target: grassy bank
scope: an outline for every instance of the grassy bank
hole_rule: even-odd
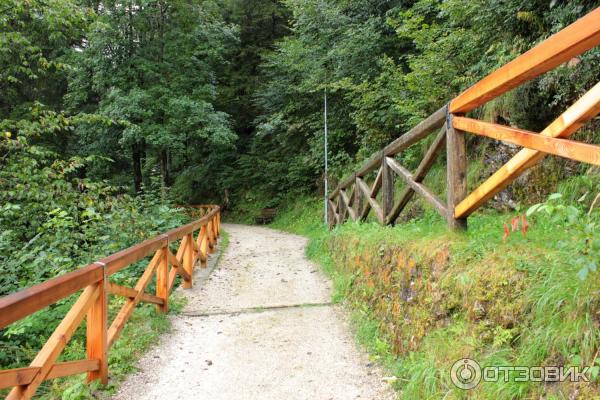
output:
[[[382,227],[373,223],[358,224],[350,222],[330,232],[322,226],[321,201],[303,200],[288,208],[273,226],[307,236],[311,239],[307,255],[320,263],[335,282],[335,300],[344,302],[352,311],[356,324],[358,338],[369,350],[397,379],[395,385],[405,399],[475,398],[484,399],[544,398],[549,399],[583,399],[600,398],[600,387],[598,383],[600,330],[600,281],[594,264],[599,251],[597,210],[588,217],[585,208],[570,205],[557,196],[528,218],[529,232],[512,232],[503,239],[505,223],[510,226],[512,214],[480,213],[470,218],[468,233],[451,234],[437,215],[426,212],[423,218],[392,227]],[[470,392],[459,389],[451,383],[450,370],[454,362],[465,357],[476,360],[482,366],[571,366],[592,366],[590,383],[555,383],[515,382],[513,373],[507,382],[483,382]]]

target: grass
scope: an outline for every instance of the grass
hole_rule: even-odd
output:
[[[218,257],[216,261],[216,265],[218,265],[225,251],[229,246],[230,242],[230,237],[228,233],[224,230],[221,228],[220,232],[219,243],[218,242],[219,250]]]
[[[358,339],[375,359],[397,378],[395,385],[404,399],[539,399],[600,398],[600,387],[597,376],[589,383],[520,383],[513,380],[481,384],[472,391],[461,391],[451,383],[449,371],[455,361],[464,357],[474,358],[483,366],[494,365],[564,365],[593,366],[596,375],[600,367],[598,352],[600,340],[600,282],[597,273],[582,281],[578,276],[579,265],[573,260],[586,252],[582,237],[574,227],[543,214],[533,218],[527,237],[513,233],[503,242],[503,227],[514,215],[482,211],[469,219],[469,231],[463,234],[449,233],[442,219],[427,209],[422,217],[394,227],[382,227],[374,223],[348,223],[329,232],[322,223],[321,200],[303,199],[285,209],[272,226],[309,237],[308,256],[319,263],[334,282],[334,301],[343,302],[352,312]]]

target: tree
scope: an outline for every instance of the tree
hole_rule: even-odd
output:
[[[210,0],[186,1],[155,1],[103,2],[97,8],[99,15],[92,27],[87,45],[75,58],[78,67],[73,76],[69,96],[71,110],[90,109],[117,122],[109,127],[92,125],[80,131],[80,146],[115,159],[114,169],[108,171],[109,176],[118,174],[125,164],[130,164],[135,191],[140,192],[144,170],[147,177],[158,164],[163,189],[175,183],[174,175],[190,175],[187,170],[211,157],[211,146],[231,145],[235,139],[228,116],[214,108],[217,91],[217,73],[225,62],[228,47],[235,45],[237,38],[236,28],[223,22],[216,4]]]

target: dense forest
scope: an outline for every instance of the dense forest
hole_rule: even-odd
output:
[[[323,102],[328,97],[330,188],[355,167],[478,80],[599,6],[598,0],[170,0],[3,0],[0,4],[0,292],[0,297],[65,272],[187,221],[185,214],[171,206],[178,204],[218,203],[237,216],[267,207],[284,207],[293,199],[323,197],[324,165]],[[600,79],[600,48],[596,48],[476,110],[479,118],[539,132]],[[543,201],[562,182],[576,182],[564,197],[588,207],[600,188],[600,173],[587,165],[554,158],[495,198],[491,205],[498,209],[519,209],[522,200]],[[49,331],[47,321],[55,321],[70,303],[65,301],[43,315],[26,319],[1,332],[0,366],[21,366]],[[469,136],[470,179],[482,180],[506,161],[518,149],[500,143]],[[600,137],[597,119],[576,134],[579,140],[597,144]],[[415,145],[402,155],[406,167],[417,166],[425,147]],[[407,219],[423,215],[423,207],[415,201]],[[442,181],[430,185],[443,192]]]
[[[21,143],[19,150],[40,149],[39,157],[72,165],[69,177],[103,183],[132,196],[157,189],[177,202],[217,201],[232,206],[249,199],[278,205],[289,192],[315,193],[323,187],[323,93],[329,91],[330,153],[333,178],[338,177],[482,77],[596,7],[596,1],[375,1],[362,2],[342,1],[147,1],[143,2],[67,1],[44,2],[9,0],[2,8],[2,128],[5,166],[18,163],[15,144]],[[489,118],[538,131],[598,79],[598,50],[593,50],[569,64],[511,93],[479,111]]]
[[[334,181],[482,77],[592,10],[597,1],[468,1],[276,1],[242,0],[152,1],[5,0],[0,15],[1,60],[3,66],[0,77],[0,178],[1,186],[0,243],[1,293],[8,293],[32,281],[30,270],[36,270],[34,282],[71,269],[111,245],[117,223],[101,224],[109,218],[127,220],[133,212],[152,214],[150,205],[215,202],[240,212],[281,205],[298,194],[323,195],[323,96],[328,92],[330,180]],[[487,119],[539,131],[598,80],[600,49],[595,49],[478,110]],[[589,175],[585,166],[554,159],[545,163],[535,185],[515,185],[496,199],[495,206],[514,207],[523,197],[535,202],[555,189],[556,183],[570,176]],[[514,153],[516,149],[471,137],[470,149],[473,179],[482,179]],[[416,145],[402,156],[407,166],[414,167],[424,149]],[[30,255],[42,251],[55,255],[50,264]],[[597,137],[592,126],[577,135],[592,142]],[[161,227],[148,218],[149,226]],[[490,145],[502,151],[487,151]]]

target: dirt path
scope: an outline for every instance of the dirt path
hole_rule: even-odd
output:
[[[173,331],[162,338],[161,343],[139,362],[140,371],[123,384],[115,399],[157,399],[304,400],[353,399],[384,400],[394,398],[391,389],[381,379],[380,373],[357,348],[343,313],[338,307],[330,305],[330,283],[304,255],[305,238],[261,227],[223,225],[230,236],[230,244],[215,270],[208,276],[200,270],[194,288],[185,292],[189,302],[183,314],[173,318]]]

